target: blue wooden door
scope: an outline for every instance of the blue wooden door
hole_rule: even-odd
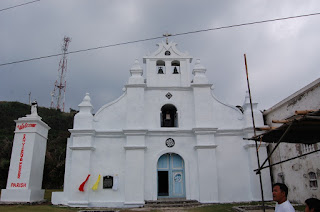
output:
[[[185,197],[185,190],[184,167],[184,161],[179,155],[172,153],[168,154],[165,154],[160,157],[158,161],[158,197],[161,198],[180,198]]]

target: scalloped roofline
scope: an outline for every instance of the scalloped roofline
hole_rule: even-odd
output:
[[[238,111],[238,120],[242,120],[244,118],[244,114],[240,111],[240,109],[235,106],[225,103],[220,100],[214,95],[213,90],[211,87],[210,89],[211,93],[210,91],[212,97],[219,103],[236,111],[237,113]]]
[[[193,58],[189,54],[188,52],[182,53],[184,52],[179,51],[176,46],[178,44],[171,41],[169,44],[166,44],[163,40],[162,42],[157,44],[157,46],[159,46],[157,50],[152,53],[151,53],[148,55],[143,57],[143,63],[146,63],[146,59],[153,59],[167,58],[162,55],[159,54],[162,52],[164,52],[170,49],[172,50],[175,55],[173,56],[168,56],[168,58],[175,59],[175,58],[182,59],[189,59],[191,64]]]
[[[101,107],[94,116],[94,119],[96,119],[100,112],[104,110],[106,108],[116,103],[122,99],[126,94],[126,90],[122,95],[113,101],[106,104]]]

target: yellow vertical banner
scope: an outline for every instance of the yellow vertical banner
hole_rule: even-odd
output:
[[[99,173],[99,175],[98,178],[94,185],[93,184],[92,190],[97,190],[98,189],[98,185],[101,177]]]

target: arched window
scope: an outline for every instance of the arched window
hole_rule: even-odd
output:
[[[178,127],[178,119],[177,110],[175,106],[171,104],[165,104],[161,109],[160,119],[161,121],[161,127]]]
[[[157,70],[158,74],[164,74],[165,72],[165,62],[163,60],[159,60],[156,62]]]
[[[172,72],[174,74],[179,74],[180,72],[180,62],[176,60],[175,60],[171,62]]]
[[[308,173],[309,175],[310,188],[316,189],[317,187],[318,189],[317,178],[315,172],[310,172]]]

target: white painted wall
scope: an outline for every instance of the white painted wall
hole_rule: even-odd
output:
[[[205,75],[206,70],[198,61],[193,71],[194,77],[193,84],[189,78],[191,57],[177,50],[174,43],[161,43],[157,51],[143,58],[146,65],[146,84],[142,78],[142,69],[136,60],[130,71],[131,75],[123,95],[116,100],[102,107],[92,119],[90,112],[92,107],[87,96],[80,105],[80,112],[76,115],[74,127],[71,131],[71,136],[68,142],[65,183],[64,191],[59,193],[53,193],[52,200],[53,204],[64,204],[72,206],[93,206],[126,207],[143,205],[145,200],[157,200],[157,162],[162,155],[168,153],[174,153],[179,155],[183,158],[185,166],[185,179],[186,199],[197,200],[204,203],[245,201],[260,200],[260,186],[256,176],[253,171],[256,166],[255,150],[242,139],[252,132],[252,126],[246,126],[251,123],[246,115],[247,111],[243,115],[238,108],[220,102],[212,93],[211,87]],[[166,104],[172,104],[177,108],[179,127],[162,128],[160,124],[160,117],[161,107]],[[101,181],[97,191],[90,190],[99,175],[119,175],[119,190],[115,191],[102,188]],[[180,74],[174,75],[168,72],[162,75],[157,74],[155,65],[158,58],[163,60],[170,65],[172,60],[180,60]],[[265,170],[264,177],[265,200],[271,200],[271,191],[270,174]],[[78,187],[90,172],[91,175],[83,193],[78,191]],[[169,148],[164,144],[167,138],[174,138],[175,146]],[[255,116],[262,121],[262,114],[255,109]],[[265,157],[265,145],[261,149],[261,158]],[[168,56],[163,55],[166,50],[170,50],[172,54]],[[170,99],[165,96],[169,92],[173,95]],[[259,121],[259,125],[264,125]]]

